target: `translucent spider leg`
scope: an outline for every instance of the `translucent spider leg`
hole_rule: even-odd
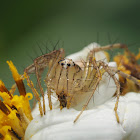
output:
[[[132,53],[130,52],[125,44],[117,43],[115,44],[113,44],[109,45],[96,48],[95,48],[91,51],[96,52],[103,51],[107,50],[116,49],[118,48],[123,49],[127,52],[132,55]]]
[[[47,67],[51,67],[52,65],[50,64],[54,64],[51,62],[54,62],[57,58],[59,56],[64,56],[64,50],[62,49],[58,49],[60,50],[55,50],[50,53],[42,55],[43,56],[40,56],[34,60],[34,63],[29,66],[24,70],[27,76],[27,78],[26,78],[28,83],[32,90],[35,95],[36,98],[39,102],[39,106],[41,111],[42,106],[41,108],[41,104],[39,99],[39,95],[35,88],[34,87],[32,81],[30,79],[28,74],[35,73],[37,77],[37,80],[40,90],[41,93],[43,98],[43,111],[45,115],[45,104],[44,93],[43,89],[41,85],[41,75],[44,70]],[[52,108],[51,105],[51,94],[49,91],[48,97],[49,99],[50,109]],[[41,113],[42,115],[42,113],[40,110]]]
[[[51,94],[52,93],[50,85],[52,81],[53,78],[57,76],[53,74],[57,74],[54,72],[56,70],[58,63],[61,59],[63,59],[65,54],[63,49],[60,49],[60,51],[56,53],[54,58],[50,60],[48,66],[49,68],[47,76],[44,81],[45,81],[45,82],[47,86],[47,91],[48,95],[49,107],[51,111],[52,109],[52,107]],[[57,87],[57,84],[56,85]]]
[[[26,69],[24,73],[26,79],[27,79],[28,86],[30,87],[34,95],[38,102],[39,107],[40,115],[43,116],[43,112],[41,103],[39,95],[36,89],[35,89],[33,84],[29,77],[29,74],[28,76]]]
[[[130,52],[127,46],[127,45],[119,43],[115,43],[117,44],[113,44],[105,46],[95,48],[91,51],[95,52],[93,53],[97,52],[102,51],[116,49],[120,49],[118,48],[123,49],[124,49],[127,54],[131,57],[131,61],[135,62],[135,58],[133,53]]]
[[[43,100],[43,110],[44,116],[46,112],[45,105],[44,93],[43,89],[41,85],[41,80],[40,82],[41,78],[40,80],[41,76],[39,75],[38,64],[37,62],[39,62],[35,59],[34,61],[35,71],[37,79],[37,84],[38,82],[39,87]]]
[[[87,63],[85,68],[85,72],[83,73],[87,73],[86,76],[84,83],[84,85],[85,85],[83,90],[86,91],[92,87],[96,82],[96,78],[97,80],[96,76],[98,71],[97,70],[94,66],[93,61],[96,61],[94,56],[95,56],[94,52],[92,51],[90,51],[87,58]],[[100,69],[100,73],[101,75],[105,72],[104,71]],[[97,64],[95,64],[98,68],[99,70],[100,66]]]
[[[114,70],[114,72],[119,74],[125,78],[132,80],[136,85],[140,86],[140,80],[139,80],[136,78],[130,75],[123,72],[119,70]]]
[[[127,46],[125,44],[117,43],[115,44],[110,45],[99,47],[100,48],[95,48],[92,50],[94,54],[96,52],[108,50],[120,48],[120,49],[124,49],[129,55],[131,57],[131,61],[136,62],[135,59],[134,54],[129,51]],[[140,86],[140,81],[136,78],[130,75],[124,73],[119,70],[113,69],[114,71],[115,72],[119,74],[123,77],[131,80],[136,84],[139,86]]]
[[[83,72],[80,68],[80,70],[82,73],[78,75],[81,75],[82,78],[79,77],[73,84],[72,86],[72,90],[70,92],[69,96],[67,100],[67,108],[70,108],[71,103],[75,95],[76,91],[80,91],[85,92],[89,90],[89,86],[88,86],[91,82],[93,78],[91,79],[91,75],[93,74],[93,77],[96,75],[96,69],[93,68],[93,61],[92,63],[93,54],[94,53],[90,52],[87,57],[87,62],[83,62],[84,64],[84,68]],[[75,67],[77,66],[75,63]],[[83,80],[80,80],[81,79]]]
[[[112,72],[112,71],[108,65],[103,62],[100,62],[100,63],[108,74],[112,77],[116,85],[117,89],[117,90],[116,94],[117,98],[114,109],[117,122],[119,123],[120,121],[119,122],[119,117],[117,112],[119,100],[120,94],[120,84],[116,77],[114,76],[114,72]]]
[[[85,79],[84,84],[85,82],[84,90],[86,91],[89,87],[86,86],[90,84],[87,83],[89,83],[93,80],[91,80],[91,75],[94,74],[95,76],[96,72],[96,69],[93,68],[93,61],[92,63],[93,59],[92,61],[93,57],[93,52],[90,51],[87,57],[86,68],[85,66],[84,72],[86,76]]]
[[[93,96],[93,94],[94,94],[96,89],[99,84],[99,83],[101,80],[102,79],[101,74],[97,65],[95,58],[93,60],[94,69],[95,68],[97,72],[96,77],[97,79],[95,85],[94,83],[94,87],[92,93],[88,99],[88,100],[84,106],[83,107],[81,111],[74,121],[74,123],[77,121],[83,112],[87,107],[90,101]]]
[[[67,100],[67,108],[70,108],[73,103],[72,103],[75,96],[77,92],[77,91],[82,90],[82,86],[84,83],[83,81],[85,81],[86,73],[85,74],[83,70],[82,72],[82,69],[76,64],[74,64],[74,66],[68,69],[67,74],[68,79],[67,80],[68,91]],[[83,80],[82,79],[83,77]]]

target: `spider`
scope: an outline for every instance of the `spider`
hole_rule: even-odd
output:
[[[95,53],[101,51],[118,48],[122,48],[126,51],[132,56],[130,51],[128,50],[126,45],[117,43],[119,44],[114,44],[102,47],[98,47],[91,50],[90,50],[88,54],[85,62],[81,61],[83,63],[84,67],[82,68],[71,59],[65,58],[65,54],[63,49],[55,50],[47,54],[40,56],[35,59],[33,64],[29,66],[24,70],[28,85],[30,86],[37,100],[38,100],[39,108],[41,116],[46,113],[45,108],[45,104],[44,93],[43,89],[41,85],[41,75],[45,68],[48,67],[48,71],[44,81],[45,81],[47,88],[49,107],[51,111],[52,109],[52,105],[51,96],[54,91],[60,103],[60,109],[63,109],[65,107],[69,108],[81,103],[84,98],[88,96],[88,98],[86,102],[83,106],[80,113],[79,114],[74,121],[74,123],[76,122],[83,112],[87,107],[94,94],[97,87],[102,79],[102,75],[106,72],[112,77],[114,81],[117,88],[116,91],[116,96],[117,98],[114,109],[117,122],[119,123],[119,117],[117,111],[119,101],[120,91],[120,86],[119,82],[115,76],[113,76],[117,73],[121,74],[124,77],[130,79],[135,82],[139,87],[140,85],[139,81],[135,78],[107,65],[108,64],[101,60],[100,61],[96,61],[95,57]],[[30,73],[35,73],[37,78],[38,85],[43,98],[43,108],[42,108],[40,99],[38,93],[29,77]]]

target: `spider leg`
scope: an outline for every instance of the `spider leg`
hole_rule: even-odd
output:
[[[44,80],[47,86],[48,99],[49,105],[50,110],[52,110],[52,107],[51,94],[52,93],[50,85],[51,85],[51,82],[53,82],[53,79],[55,76],[55,83],[52,84],[54,84],[56,89],[57,89],[58,83],[57,82],[58,78],[56,78],[56,76],[60,76],[56,74],[58,72],[59,74],[58,70],[59,72],[61,70],[59,67],[57,72],[56,73],[56,71],[58,64],[59,61],[64,58],[64,50],[60,50],[63,52],[56,54],[57,55],[53,58],[55,59],[50,60],[49,64],[48,65],[49,69],[48,70],[47,76],[46,76],[45,80]]]
[[[30,79],[28,73],[27,74],[28,69],[25,69],[24,74],[27,81],[28,85],[31,89],[34,95],[38,102],[39,107],[40,115],[43,116],[43,112],[41,103],[39,95],[37,91],[34,87],[33,83]]]
[[[52,101],[51,101],[51,89],[49,88],[49,86],[47,86],[48,100],[49,101],[49,108],[50,108],[50,110],[52,110]],[[45,81],[46,82],[46,81]],[[46,84],[47,84],[47,83]]]
[[[93,80],[90,78],[92,71],[94,74],[95,76],[95,72],[93,71],[96,71],[97,70],[93,68],[92,60],[93,56],[92,52],[90,52],[87,57],[87,62],[85,62],[84,66],[84,70],[80,72],[82,72],[81,76],[82,75],[83,76],[79,79],[81,80],[78,79],[76,78],[77,80],[73,82],[73,85],[69,87],[72,87],[71,91],[68,93],[71,93],[67,96],[69,96],[67,99],[67,108],[71,108],[70,107],[72,100],[73,99],[76,92],[77,90],[79,94],[80,93],[79,91],[83,92],[88,91],[90,83],[89,85],[89,83]],[[78,81],[78,80],[79,80],[79,83],[80,84],[76,85]]]
[[[96,89],[98,85],[101,80],[101,74],[98,67],[95,59],[93,59],[93,63],[94,67],[95,68],[97,72],[96,77],[97,79],[95,85],[94,83],[94,87],[92,93],[88,99],[88,100],[84,106],[83,107],[81,111],[74,121],[74,123],[77,121],[83,112],[87,107],[90,101],[93,96],[93,94],[94,94]]]
[[[111,68],[103,62],[100,62],[100,63],[106,71],[113,79],[116,85],[117,89],[116,94],[117,98],[114,109],[116,118],[118,123],[120,122],[119,119],[118,113],[117,112],[119,100],[120,94],[120,84],[116,77],[114,76],[114,72],[112,72]]]
[[[81,90],[83,86],[84,81],[83,83],[82,79],[85,79],[82,77],[85,77],[84,72],[76,63],[74,67],[72,67],[68,68],[67,71],[67,75],[66,73],[67,79],[67,94],[68,92],[67,97],[67,108],[70,108],[71,105],[73,105],[72,102],[74,98],[75,94],[76,96],[77,94],[76,95],[77,91]]]
[[[100,69],[100,72],[101,75],[103,75],[105,71],[106,70],[102,69],[101,70],[100,68],[100,64],[96,63],[96,64],[95,68],[93,62],[94,60],[95,62],[94,63],[97,61],[93,59],[95,59],[95,55],[93,51],[90,51],[87,57],[87,61],[86,66],[84,70],[85,70],[85,73],[87,73],[84,83],[85,85],[83,90],[86,91],[90,89],[92,88],[90,87],[94,87],[93,86],[96,82],[97,77],[96,79],[97,71],[96,67],[97,65],[98,69]]]
[[[116,69],[117,68],[112,68],[112,69],[114,72],[119,74],[123,77],[127,79],[129,79],[133,81],[134,83],[140,87],[140,80],[139,80],[136,78],[132,76],[121,71]]]
[[[73,87],[70,93],[68,93],[67,100],[67,109],[69,109],[71,105],[72,100],[74,96],[73,91]]]
[[[130,51],[129,51],[128,47],[124,44],[118,43],[114,44],[108,45],[107,46],[103,46],[98,48],[94,48],[92,51],[95,53],[96,52],[108,50],[117,49],[124,49],[126,53],[130,56],[132,62],[136,62],[136,59],[134,54]]]
[[[96,74],[96,68],[93,67],[93,61],[92,63],[93,59],[92,61],[93,57],[93,53],[91,52],[89,52],[87,59],[89,61],[86,62],[86,66],[84,70],[85,75],[86,75],[84,82],[84,89],[86,92],[89,88],[89,86],[92,80],[91,77],[92,74]]]
[[[125,44],[117,43],[116,44],[106,45],[108,46],[104,46],[97,48],[95,48],[91,51],[96,52],[103,51],[107,50],[116,49],[118,48],[123,49],[130,54],[132,54],[128,49],[126,45]]]
[[[44,116],[46,112],[45,105],[44,93],[43,89],[41,85],[41,80],[40,82],[41,78],[41,74],[39,74],[38,66],[39,68],[38,63],[36,58],[34,61],[35,71],[37,79],[37,84],[38,82],[39,87],[43,100],[43,108]]]
[[[43,89],[41,85],[41,75],[45,68],[48,66],[50,71],[53,63],[52,62],[56,61],[57,58],[60,57],[62,58],[64,55],[65,54],[63,49],[58,49],[60,50],[55,50],[47,54],[45,54],[36,58],[34,61],[34,63],[27,67],[24,71],[26,74],[27,83],[28,83],[32,90],[32,91],[34,94],[37,100],[38,100],[40,111],[41,116],[42,116],[44,111],[44,115],[46,111],[45,108],[45,104],[44,93]],[[28,74],[32,74],[30,73],[35,73],[37,78],[37,80],[39,87],[41,93],[43,98],[43,110],[42,112],[42,108],[39,95],[32,82],[30,79]],[[51,97],[51,93],[49,92],[48,95],[48,97],[50,109],[52,109]],[[50,91],[49,89],[48,87],[48,92],[49,90]]]
[[[79,84],[83,87],[82,90],[85,91],[89,90],[89,86],[90,86],[92,81],[93,81],[94,78],[91,79],[91,75],[93,78],[96,74],[96,68],[94,68],[93,63],[93,61],[94,55],[92,51],[91,50],[88,54],[87,58],[87,62],[85,63],[84,72],[83,70],[82,84]]]

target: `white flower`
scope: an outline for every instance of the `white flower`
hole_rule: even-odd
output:
[[[114,110],[116,99],[113,95],[114,95],[116,88],[113,80],[104,74],[103,79],[94,95],[93,100],[91,100],[89,107],[88,105],[88,110],[84,111],[83,113],[76,123],[72,123],[80,111],[73,109],[67,109],[65,108],[61,110],[58,108],[59,104],[56,98],[52,96],[53,110],[49,111],[48,104],[47,96],[45,96],[46,101],[46,105],[47,111],[45,116],[40,117],[38,107],[37,105],[33,113],[34,119],[32,120],[27,129],[25,135],[25,140],[39,140],[37,139],[44,140],[119,140],[126,139],[130,140],[133,139],[138,140],[140,136],[140,99],[140,95],[136,93],[132,92],[120,97],[118,112],[120,120],[119,124],[117,123]],[[71,55],[67,57],[70,58],[77,62],[81,59],[85,60],[88,52],[95,46],[99,46],[98,44],[92,43],[81,51]],[[100,52],[96,57],[97,60],[104,59],[105,57],[104,53]],[[115,63],[110,63],[111,66],[115,66]],[[84,105],[83,101],[80,105]]]

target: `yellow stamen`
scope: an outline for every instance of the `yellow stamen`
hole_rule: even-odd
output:
[[[131,75],[133,71],[133,69],[134,67],[136,71],[137,69],[137,73],[139,70],[139,66],[138,66],[136,61],[140,58],[140,51],[139,53],[136,57],[134,54],[130,57],[128,53],[126,52],[125,51],[124,55],[120,55],[120,54],[114,57],[114,61],[116,62],[118,66],[118,70],[120,70],[125,73]],[[128,92],[132,91],[137,92],[138,92],[139,89],[138,88],[135,84],[135,83],[128,79],[126,79],[123,77],[119,75],[119,80],[122,85],[121,84],[122,88],[122,93],[120,94],[124,95]],[[136,63],[134,63],[130,60],[133,58],[134,59],[133,61],[135,60]]]
[[[13,61],[7,61],[7,65],[8,64],[13,76],[14,80],[17,81],[21,79],[21,74],[20,76],[16,68],[12,62]]]
[[[1,134],[4,138],[4,140],[11,140],[11,137],[9,131],[10,129],[11,131],[11,127],[9,126],[2,126],[4,127],[0,128],[0,132]]]
[[[11,86],[15,88],[14,89],[12,88],[9,92],[2,81],[0,79],[0,95],[3,99],[3,101],[0,100],[0,139],[9,140],[16,140],[21,139],[23,140],[24,138],[25,131],[29,123],[33,118],[32,117],[31,110],[29,102],[33,97],[34,96],[30,93],[28,93],[26,94],[25,88],[23,83],[22,78],[18,73],[17,69],[16,68],[11,61],[7,61],[11,71],[12,71],[13,77],[16,83],[17,84],[16,85]],[[17,86],[20,93],[20,96],[10,94],[13,93],[15,91],[16,87]]]
[[[12,97],[12,95],[5,86],[3,82],[0,80],[0,91],[2,92],[6,92],[10,97],[11,99]]]
[[[13,61],[7,61],[7,62],[12,73],[14,79],[18,88],[20,95],[26,96],[24,95],[26,95],[26,91],[24,85],[21,75],[20,76],[16,68],[12,62]]]

